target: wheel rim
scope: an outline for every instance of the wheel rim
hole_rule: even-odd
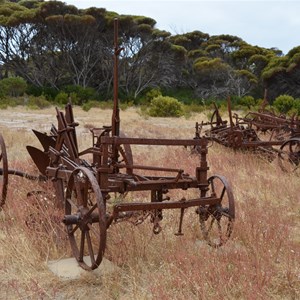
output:
[[[292,172],[299,173],[300,155],[300,138],[293,138],[289,140],[288,140],[282,144],[280,148],[280,152],[278,154],[278,162],[280,167],[284,172],[288,172],[290,173]]]
[[[214,198],[216,197],[220,199],[220,203],[216,205],[211,205],[203,206],[199,207],[199,213],[200,227],[204,238],[211,247],[217,248],[225,244],[231,235],[233,229],[233,225],[235,217],[235,210],[233,193],[231,187],[227,181],[223,176],[218,175],[214,175],[208,179],[210,196]]]
[[[2,136],[0,133],[0,191],[1,195],[0,204],[0,210],[5,203],[7,194],[8,184],[8,163],[7,158],[6,147]]]
[[[106,243],[106,217],[104,201],[97,181],[93,173],[88,169],[84,167],[79,167],[74,170],[69,178],[65,201],[65,222],[73,254],[81,267],[87,270],[91,270],[97,268],[101,263],[105,249]]]

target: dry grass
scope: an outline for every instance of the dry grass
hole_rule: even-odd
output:
[[[153,235],[151,225],[148,221],[136,227],[126,221],[109,227],[106,253],[106,257],[120,267],[119,271],[100,277],[92,273],[86,273],[79,280],[61,281],[47,267],[47,260],[71,256],[59,213],[53,208],[51,200],[53,196],[51,187],[46,186],[40,187],[37,183],[10,176],[9,192],[6,206],[0,217],[0,278],[1,286],[0,299],[117,299],[300,299],[300,177],[282,173],[276,163],[270,163],[251,154],[236,153],[215,144],[209,150],[208,158],[210,169],[209,174],[220,174],[226,176],[232,184],[236,200],[236,220],[232,239],[223,247],[217,250],[212,249],[202,241],[197,214],[191,209],[184,218],[184,236],[178,238],[174,234],[178,226],[179,216],[178,211],[169,211],[164,214],[163,231],[158,235]],[[27,144],[39,146],[30,128],[47,131],[55,120],[54,109],[37,112],[17,108],[0,112],[0,131],[6,140],[10,167],[35,173],[36,169],[32,165],[25,148]],[[193,138],[195,120],[202,120],[205,116],[196,115],[189,119],[144,119],[133,109],[121,113],[121,127],[129,136],[169,138]],[[134,160],[138,163],[184,168],[187,173],[194,174],[196,158],[185,149],[141,147],[134,150]],[[90,146],[91,138],[88,128],[91,124],[98,126],[110,124],[111,111],[92,110],[87,113],[75,108],[75,119],[80,122],[79,137],[82,149]],[[48,192],[41,197],[27,197],[27,193],[38,188]],[[12,121],[17,119],[19,126],[9,129],[8,124],[16,124]],[[142,192],[134,197],[143,197]]]

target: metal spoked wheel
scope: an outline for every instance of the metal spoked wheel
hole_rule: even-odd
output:
[[[97,181],[93,173],[88,169],[84,167],[79,167],[74,170],[69,178],[65,201],[65,215],[64,222],[67,228],[67,231],[74,257],[75,257],[81,267],[87,270],[92,270],[97,268],[101,263],[105,249],[106,243],[106,217],[105,206],[101,192]]]
[[[233,225],[235,217],[235,209],[233,193],[231,188],[225,177],[218,175],[214,175],[208,179],[209,185],[209,191],[211,197],[220,199],[220,203],[215,205],[200,206],[198,210],[200,223],[200,227],[204,238],[208,243],[211,247],[217,248],[223,245],[229,238],[231,234],[233,229]]]
[[[299,174],[300,172],[300,167],[299,169],[300,161],[300,139],[299,137],[295,137],[290,139],[286,141],[281,145],[280,150],[278,154],[278,161],[280,168],[285,172],[293,173],[292,172]]]
[[[3,138],[1,134],[0,135],[0,198],[0,211],[5,202],[7,194],[8,184],[8,163],[6,149],[5,143]]]

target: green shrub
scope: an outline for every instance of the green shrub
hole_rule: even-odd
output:
[[[247,107],[249,109],[251,109],[251,107],[254,107],[256,103],[255,99],[253,98],[255,97],[249,96],[245,96],[243,97],[239,100],[239,104],[240,104]]]
[[[8,108],[8,105],[5,103],[0,103],[0,109],[3,109],[1,110],[6,109]]]
[[[195,97],[195,92],[193,89],[187,88],[166,88],[168,89],[163,89],[162,94],[166,96],[172,97],[177,99],[182,103],[186,105],[192,104],[193,103],[200,104],[202,103],[202,99]]]
[[[148,113],[150,116],[157,117],[179,117],[183,115],[184,113],[183,105],[175,98],[170,97],[166,96],[159,96],[152,99]]]
[[[27,103],[27,106],[32,109],[39,109],[46,108],[51,106],[51,104],[43,95],[38,97],[32,96],[30,96]]]
[[[146,93],[145,97],[145,101],[148,102],[148,103],[152,101],[152,99],[158,97],[158,96],[162,96],[161,90],[158,88],[153,89],[155,88],[152,89]]]
[[[21,77],[8,77],[10,78],[5,78],[0,81],[0,89],[2,90],[2,94],[5,96],[18,97],[24,94],[26,90],[27,86],[27,84],[25,80]]]
[[[59,104],[60,105],[64,105],[68,103],[69,99],[69,97],[67,93],[63,92],[59,92],[56,96],[55,99],[55,103]]]
[[[4,97],[0,99],[0,103],[2,107],[15,107],[19,105],[24,105],[25,102],[24,97]]]
[[[95,107],[99,107],[99,102],[94,100],[89,100],[91,101],[88,101],[82,105],[82,109],[87,112],[88,111],[92,108]]]
[[[206,107],[202,104],[202,105],[196,103],[192,103],[188,105],[184,105],[184,107],[185,113],[189,114],[194,113],[200,113],[204,111],[205,111]]]
[[[75,92],[71,92],[70,94],[69,92],[69,98],[72,104],[77,105],[80,101],[80,99],[79,99],[77,94]]]
[[[48,86],[40,87],[32,85],[29,85],[26,90],[26,92],[29,96],[30,95],[38,97],[43,95],[48,101],[54,101],[54,100],[56,96],[59,92],[58,90],[52,87],[46,87]]]
[[[290,113],[293,113],[299,116],[300,116],[300,99],[298,98],[297,97],[294,101],[293,107],[290,111]]]
[[[294,104],[295,101],[293,97],[289,95],[280,95],[274,100],[273,105],[280,113],[284,113],[285,114],[287,113],[293,108]]]
[[[63,86],[63,91],[71,96],[72,94],[72,103],[77,105],[81,105],[88,102],[88,101],[97,99],[100,97],[99,96],[94,88],[88,87],[84,88],[78,85],[69,85],[64,87]]]

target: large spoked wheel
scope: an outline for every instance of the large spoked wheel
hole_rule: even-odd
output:
[[[232,233],[235,216],[235,211],[234,198],[232,190],[230,186],[225,177],[218,175],[214,175],[208,179],[209,187],[210,197],[214,198],[218,198],[220,200],[219,204],[212,205],[200,206],[198,212],[199,212],[200,226],[203,236],[210,246],[217,248],[221,246],[226,243]]]
[[[5,143],[3,138],[1,134],[0,135],[0,194],[0,211],[5,202],[7,194],[8,184],[8,163],[6,149]]]
[[[65,204],[65,215],[64,222],[66,225],[67,231],[74,257],[75,257],[81,267],[87,270],[92,270],[97,268],[101,263],[105,249],[106,243],[106,217],[105,206],[101,192],[97,181],[93,173],[88,169],[84,167],[77,167],[72,173],[69,179],[66,193]]]
[[[300,170],[299,166],[300,162],[300,138],[291,138],[283,143],[280,148],[280,150],[278,154],[278,162],[281,169],[285,172],[294,172],[298,174]]]

